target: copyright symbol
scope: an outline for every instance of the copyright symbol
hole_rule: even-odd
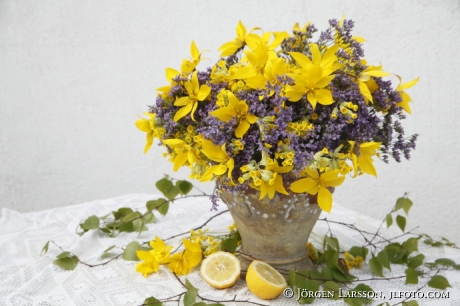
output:
[[[283,294],[284,297],[288,298],[292,298],[294,295],[294,293],[292,289],[288,287],[289,288],[284,289]]]

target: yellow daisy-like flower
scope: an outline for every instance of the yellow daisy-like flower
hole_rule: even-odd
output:
[[[137,250],[136,253],[139,259],[143,261],[143,262],[138,263],[136,266],[136,271],[142,273],[144,277],[146,277],[151,274],[157,272],[159,268],[159,262],[154,254],[150,251],[145,251]]]
[[[184,86],[189,96],[179,97],[174,103],[175,106],[181,106],[174,116],[174,121],[178,122],[177,121],[189,114],[191,114],[192,121],[195,121],[194,114],[198,106],[198,101],[204,101],[208,96],[211,91],[211,88],[205,84],[200,86],[197,74],[197,71],[195,71],[192,76],[191,80],[185,82]]]
[[[296,181],[291,184],[290,188],[293,192],[300,193],[308,193],[312,195],[318,194],[318,204],[323,211],[330,212],[332,205],[333,199],[331,193],[327,187],[335,187],[341,185],[346,178],[343,176],[337,176],[341,173],[338,169],[320,174],[317,170],[311,170],[309,166],[304,171],[310,176]]]
[[[240,101],[232,92],[228,91],[227,93],[228,101],[228,106],[220,108],[210,113],[210,114],[218,119],[227,123],[231,120],[236,117],[238,124],[238,126],[235,131],[236,138],[242,138],[246,133],[249,129],[251,124],[257,123],[257,117],[254,115],[247,112],[249,108],[245,101]]]
[[[179,253],[173,254],[170,258],[170,262],[168,268],[173,272],[178,275],[184,275],[189,273],[193,268],[199,264],[202,258],[202,251],[200,245],[192,242],[188,240],[184,239],[183,242],[185,250]]]

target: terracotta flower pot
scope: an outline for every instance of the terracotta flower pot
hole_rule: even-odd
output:
[[[227,205],[240,234],[242,239],[240,260],[244,271],[253,259],[262,260],[279,269],[287,269],[296,268],[300,270],[310,270],[314,266],[308,256],[307,243],[312,230],[320,215],[321,210],[316,201],[316,196],[311,196],[307,194],[276,195],[271,201],[267,197],[259,201],[259,191],[250,189],[243,193],[233,194],[224,191],[221,195],[223,202]]]

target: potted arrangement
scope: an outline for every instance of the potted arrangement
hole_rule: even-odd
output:
[[[402,154],[407,160],[415,146],[417,135],[405,137],[402,121],[410,110],[411,97],[404,91],[415,85],[418,79],[405,83],[394,86],[390,80],[383,79],[391,74],[383,70],[382,65],[373,65],[365,61],[362,47],[363,39],[352,35],[353,21],[343,20],[329,20],[329,28],[319,34],[313,24],[295,25],[292,32],[264,32],[257,27],[248,32],[242,22],[237,25],[236,38],[220,46],[221,58],[211,67],[201,71],[197,69],[202,55],[193,41],[191,45],[191,58],[183,60],[179,70],[166,68],[167,85],[159,88],[156,103],[149,108],[146,118],[136,120],[136,126],[147,135],[146,153],[156,138],[166,150],[164,155],[172,162],[175,171],[182,167],[190,167],[190,177],[203,182],[215,180],[215,192],[211,199],[215,208],[219,197],[228,205],[242,238],[242,261],[263,260],[277,267],[308,267],[306,244],[311,231],[322,210],[329,212],[333,204],[332,192],[348,177],[353,178],[362,174],[377,175],[373,160],[378,159],[388,162],[390,156],[399,162]]]

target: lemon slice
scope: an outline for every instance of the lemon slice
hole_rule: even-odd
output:
[[[215,288],[221,289],[230,287],[236,283],[240,275],[241,270],[239,261],[236,256],[230,253],[221,251],[212,254],[204,259],[201,266],[200,272],[204,280],[210,285]]]
[[[287,286],[287,283],[285,279],[278,271],[268,264],[262,261],[254,260],[250,265],[247,272],[246,276],[246,280],[248,288],[253,294],[262,299],[267,300],[275,298],[280,295]]]

